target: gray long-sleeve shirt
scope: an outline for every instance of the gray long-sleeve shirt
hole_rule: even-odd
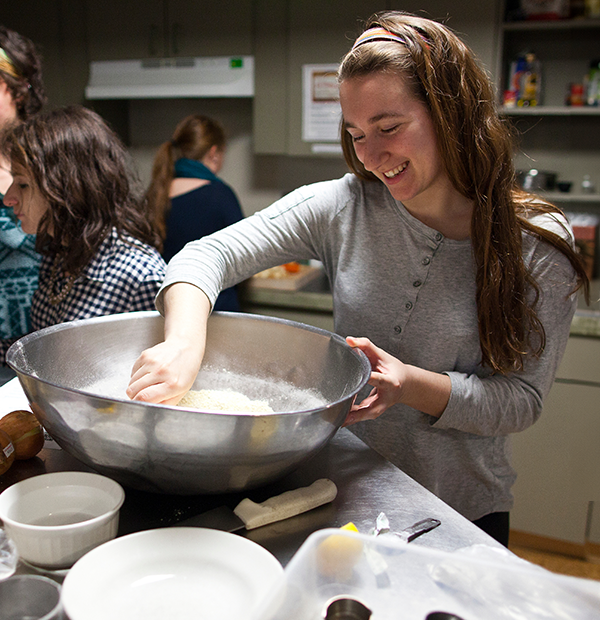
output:
[[[542,289],[537,311],[548,338],[542,357],[529,360],[523,372],[495,376],[482,365],[477,320],[475,270],[470,240],[452,241],[413,217],[379,182],[364,182],[349,173],[340,179],[299,188],[266,209],[220,232],[190,244],[171,260],[156,307],[162,309],[162,289],[180,280],[200,287],[214,303],[219,291],[243,280],[261,270],[293,260],[316,259],[322,261],[333,290],[335,331],[341,335],[364,336],[405,363],[449,375],[452,382],[450,401],[439,420],[402,404],[393,406],[376,420],[363,422],[350,427],[365,442],[469,519],[512,508],[511,487],[516,477],[509,461],[508,435],[528,428],[538,417],[565,348],[576,303],[573,291],[575,274],[568,260],[558,250],[528,234],[523,235],[523,258]],[[541,216],[534,222],[568,238],[568,234],[554,216]]]

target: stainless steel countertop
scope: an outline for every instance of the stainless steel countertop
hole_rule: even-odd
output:
[[[318,478],[327,477],[334,481],[338,487],[338,496],[332,504],[283,522],[245,533],[246,537],[262,545],[270,551],[285,565],[297,549],[312,532],[327,527],[340,527],[352,521],[361,533],[367,533],[374,526],[377,515],[383,511],[388,516],[392,529],[400,530],[426,517],[433,517],[442,521],[439,527],[415,540],[412,544],[450,551],[480,543],[503,548],[498,543],[403,472],[370,448],[348,430],[342,428],[319,455],[282,481],[281,491],[307,484]]]
[[[180,496],[154,494],[126,488],[126,498],[120,514],[119,536],[147,529],[169,526],[183,519],[221,505],[233,507],[246,496],[257,502],[291,489],[307,485],[319,478],[330,478],[338,486],[338,495],[332,503],[295,517],[241,534],[270,551],[285,566],[309,535],[317,530],[329,527],[340,527],[352,521],[361,533],[368,533],[380,511],[386,512],[393,530],[400,530],[426,517],[433,517],[442,521],[439,527],[410,543],[450,551],[479,543],[500,547],[497,542],[363,443],[347,429],[340,429],[329,444],[317,455],[280,481],[243,494]],[[37,458],[16,462],[0,479],[0,492],[18,480],[46,472],[72,470],[92,470],[62,450],[45,448]],[[17,572],[32,572],[27,566],[21,565]],[[63,580],[65,571],[54,574],[55,579]]]

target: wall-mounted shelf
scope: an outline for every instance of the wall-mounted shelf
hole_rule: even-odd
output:
[[[541,105],[530,107],[508,107],[504,106],[500,109],[502,114],[508,116],[600,116],[600,107],[592,106],[546,106]]]
[[[504,22],[502,25],[503,31],[530,31],[553,30],[571,30],[575,29],[600,28],[600,19],[584,18],[579,19],[545,20],[535,20],[513,21]]]
[[[600,193],[587,194],[564,192],[554,191],[556,192],[544,192],[540,195],[552,202],[559,202],[600,204]]]

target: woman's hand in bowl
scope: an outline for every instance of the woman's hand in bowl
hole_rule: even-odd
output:
[[[176,405],[191,387],[197,375],[202,358],[197,349],[189,346],[189,341],[183,341],[172,339],[163,342],[149,349],[143,351],[133,367],[130,382],[126,392],[131,399],[140,401],[170,405]]]

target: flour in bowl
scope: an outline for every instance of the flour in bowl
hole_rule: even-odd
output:
[[[206,411],[235,412],[273,413],[273,409],[269,405],[268,401],[264,400],[253,400],[241,393],[231,390],[219,390],[203,389],[201,390],[191,390],[178,402],[178,406]]]

